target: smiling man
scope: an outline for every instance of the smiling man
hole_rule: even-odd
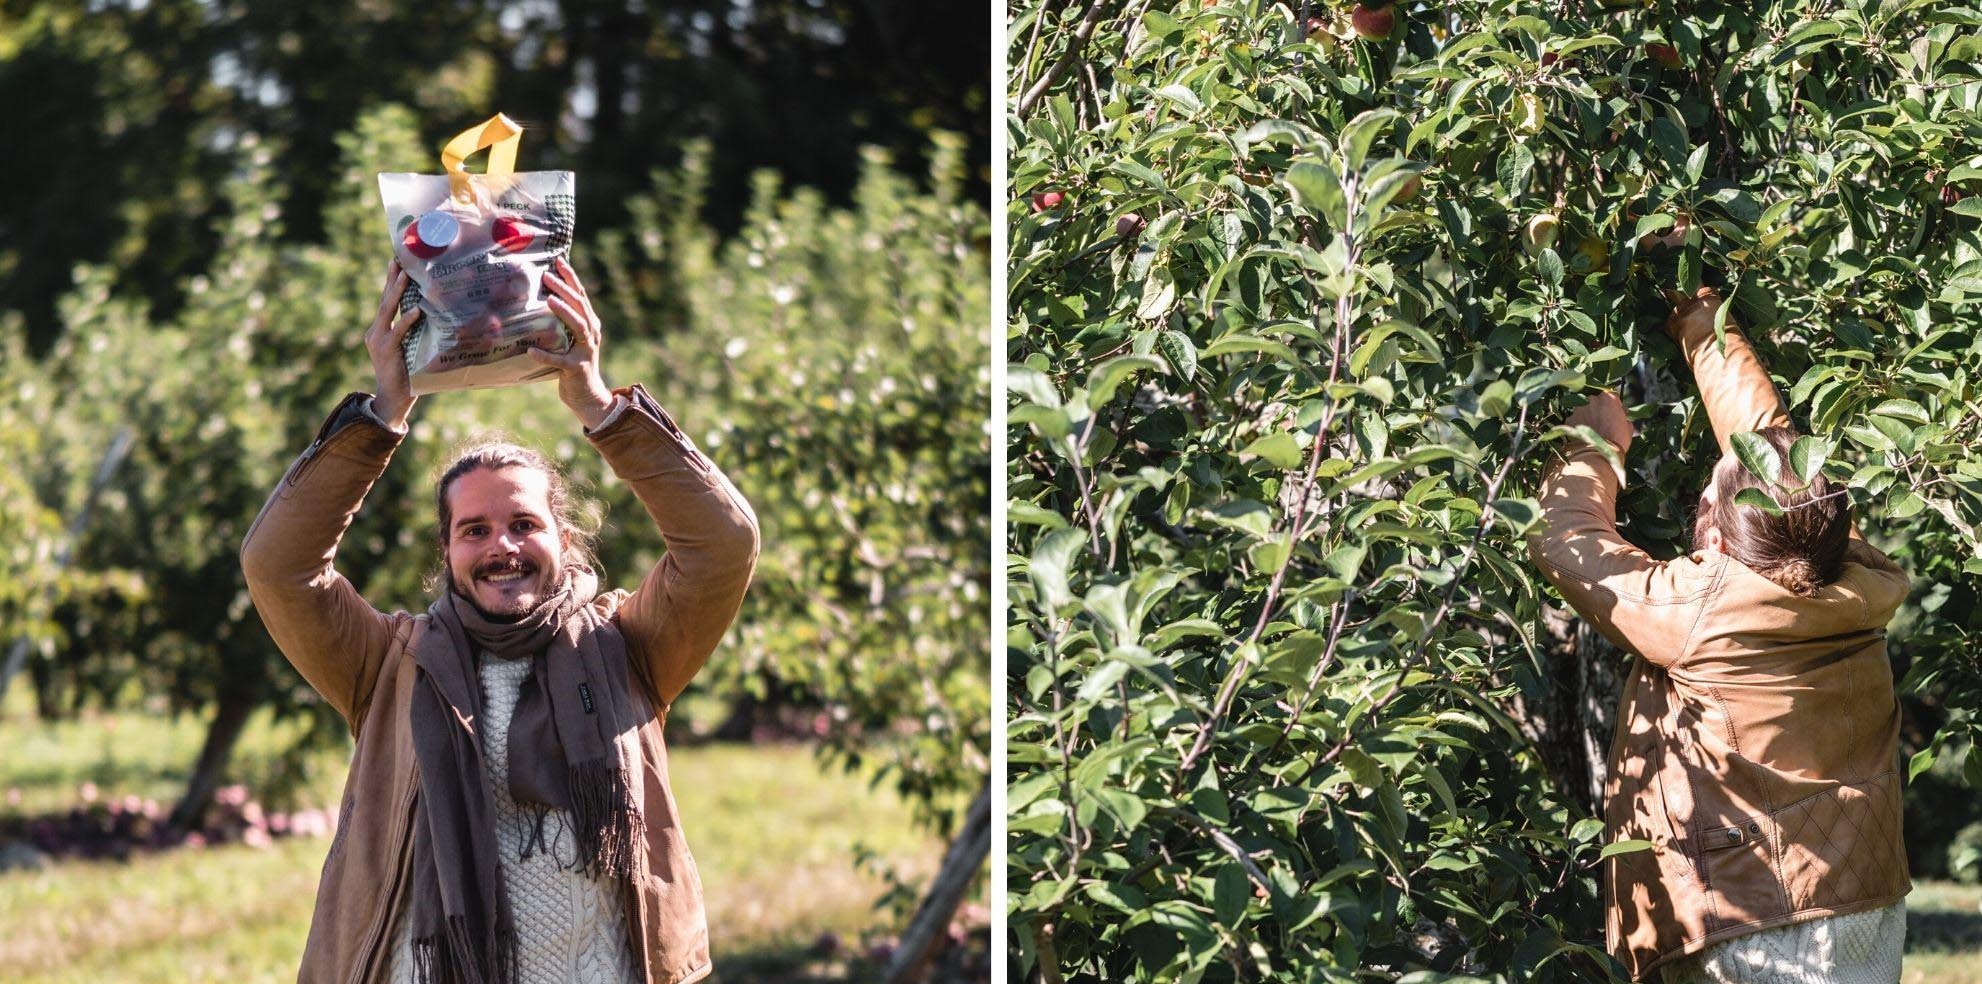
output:
[[[700,886],[668,785],[661,719],[734,620],[758,555],[757,523],[746,501],[640,386],[610,391],[599,373],[600,324],[582,285],[563,261],[546,280],[551,307],[574,335],[569,353],[531,352],[559,372],[559,395],[613,470],[639,497],[669,549],[635,589],[600,592],[586,533],[573,523],[569,493],[559,470],[535,452],[503,442],[472,447],[447,469],[435,489],[443,576],[425,613],[381,613],[334,568],[338,542],[403,436],[414,403],[400,344],[420,312],[393,317],[409,278],[394,264],[367,340],[379,392],[347,397],[285,476],[242,545],[242,561],[252,599],[285,656],[347,721],[357,739],[335,839],[324,867],[298,981],[684,983],[711,972]]]

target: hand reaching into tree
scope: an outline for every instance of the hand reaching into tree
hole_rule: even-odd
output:
[[[1572,412],[1565,422],[1566,426],[1588,426],[1615,448],[1620,458],[1626,455],[1634,437],[1634,429],[1618,396],[1613,391],[1601,391],[1593,394],[1585,404]]]
[[[1715,288],[1702,285],[1691,299],[1677,291],[1667,290],[1662,292],[1673,306],[1673,310],[1664,327],[1671,338],[1683,345],[1704,335],[1712,335],[1715,316],[1723,302]]]

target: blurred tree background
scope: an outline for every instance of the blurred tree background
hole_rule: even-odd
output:
[[[372,385],[361,342],[390,252],[374,176],[380,170],[436,171],[444,138],[501,110],[526,125],[518,168],[575,170],[580,194],[574,262],[606,321],[605,370],[610,383],[644,382],[743,489],[764,524],[764,558],[739,624],[669,723],[682,737],[805,737],[836,763],[894,786],[928,832],[959,841],[981,869],[988,749],[988,217],[987,23],[981,11],[885,0],[750,3],[452,2],[330,5],[160,1],[0,3],[0,96],[23,112],[24,148],[0,165],[0,612],[0,678],[30,689],[43,720],[108,708],[199,715],[209,730],[170,822],[191,828],[227,777],[230,752],[250,716],[267,709],[300,726],[290,777],[305,787],[314,751],[346,740],[341,724],[275,651],[246,597],[235,552],[264,498],[343,393]],[[606,579],[624,584],[656,562],[663,545],[547,386],[429,397],[414,412],[414,429],[343,543],[338,566],[377,607],[424,609],[423,577],[436,565],[431,484],[456,445],[495,428],[549,451],[599,498]]]
[[[45,351],[60,330],[55,307],[77,262],[108,264],[116,290],[135,292],[166,317],[185,302],[188,279],[204,271],[221,231],[211,217],[228,207],[223,189],[243,140],[255,135],[271,147],[285,242],[322,242],[327,202],[335,192],[336,139],[370,107],[399,103],[415,109],[423,148],[500,109],[530,128],[529,167],[579,171],[579,212],[593,231],[627,224],[626,198],[642,188],[653,166],[678,164],[687,139],[705,138],[713,150],[702,217],[733,234],[750,199],[750,173],[766,168],[843,203],[858,180],[858,147],[888,149],[909,173],[923,172],[928,133],[940,129],[965,136],[967,198],[987,196],[989,22],[979,8],[898,0],[775,0],[738,4],[699,0],[653,4],[621,0],[382,0],[330,5],[247,0],[39,0],[0,3],[0,92],[35,151],[9,154],[0,202],[0,309],[21,311],[35,351]]]

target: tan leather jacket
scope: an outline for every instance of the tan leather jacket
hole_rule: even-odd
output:
[[[1614,525],[1620,477],[1601,452],[1579,444],[1545,481],[1540,495],[1546,530],[1530,539],[1530,556],[1576,611],[1616,645],[1637,655],[1621,700],[1606,779],[1606,827],[1609,840],[1648,839],[1653,849],[1614,856],[1604,863],[1608,947],[1637,980],[1669,960],[1757,930],[1892,904],[1911,890],[1902,840],[1897,745],[1899,718],[1883,628],[1908,591],[1906,574],[1853,532],[1843,576],[1812,598],[1800,597],[1719,552],[1700,550],[1671,561],[1657,561],[1619,536]],[[1680,335],[1723,453],[1732,434],[1787,423],[1769,377],[1730,323],[1725,352],[1717,351],[1709,320],[1689,321]]]
[[[241,557],[252,599],[277,644],[300,673],[348,721],[356,740],[336,835],[324,867],[298,981],[361,984],[381,980],[390,968],[389,931],[403,904],[410,860],[410,821],[418,784],[407,705],[416,674],[412,655],[429,621],[424,613],[380,613],[333,568],[337,544],[402,437],[358,409],[364,393],[347,398],[282,480],[245,539]],[[613,590],[594,601],[624,632],[631,659],[634,703],[647,723],[618,737],[638,773],[648,844],[625,898],[632,949],[646,981],[670,984],[701,979],[712,970],[701,888],[668,784],[662,722],[669,705],[704,663],[739,610],[757,556],[758,528],[749,505],[641,387],[619,391],[631,404],[588,436],[618,477],[629,484],[663,534],[668,550],[635,591]]]

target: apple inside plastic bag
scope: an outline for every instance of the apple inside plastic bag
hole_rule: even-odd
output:
[[[395,254],[411,280],[400,304],[402,312],[418,304],[425,314],[408,334],[404,347],[413,394],[517,385],[556,374],[527,356],[529,346],[563,353],[572,343],[567,329],[548,308],[542,280],[556,258],[568,254],[575,225],[575,176],[566,170],[494,175],[470,174],[471,201],[454,198],[446,175],[381,172],[378,182]]]

